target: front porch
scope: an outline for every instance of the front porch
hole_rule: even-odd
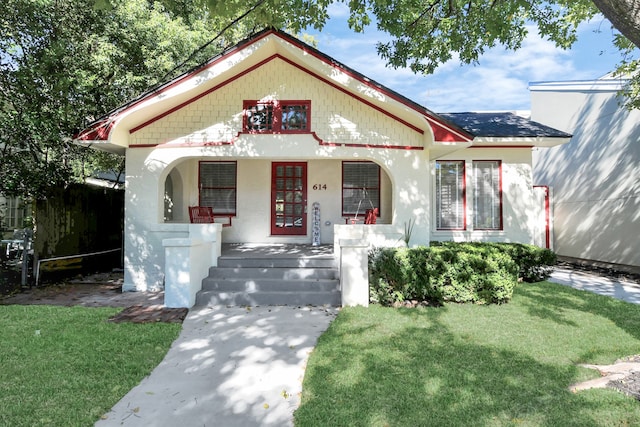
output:
[[[223,244],[217,266],[210,268],[208,276],[202,281],[202,288],[196,295],[195,306],[214,305],[236,306],[289,305],[339,306],[341,303],[339,271],[332,245],[315,246],[298,244],[245,244]]]
[[[186,307],[212,305],[241,306],[280,305],[304,305],[323,306],[368,305],[369,294],[368,277],[368,243],[360,239],[342,239],[335,245],[318,245],[287,243],[220,243],[222,224],[190,224],[190,238],[172,238],[162,240],[165,251],[165,306],[170,307]]]

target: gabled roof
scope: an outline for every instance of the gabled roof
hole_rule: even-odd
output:
[[[561,135],[553,134],[550,128],[544,133],[533,136],[529,135],[536,126],[525,119],[505,116],[501,118],[478,115],[482,113],[437,114],[396,92],[372,80],[290,35],[278,30],[266,29],[248,38],[199,66],[171,80],[156,87],[112,111],[94,122],[76,136],[75,141],[84,145],[93,145],[104,150],[123,154],[128,145],[129,133],[184,107],[257,67],[274,57],[280,58],[301,69],[313,77],[321,80],[333,87],[349,94],[360,101],[401,121],[415,129],[433,136],[433,148],[446,151],[471,145],[488,138],[495,143],[509,143],[514,138],[519,138],[517,144],[530,145],[555,145],[562,142],[553,141],[548,138],[569,138],[566,134]],[[496,129],[497,134],[491,133],[489,129]],[[507,141],[497,139],[508,136]]]

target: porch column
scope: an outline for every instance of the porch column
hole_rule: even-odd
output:
[[[222,230],[223,225],[218,223],[208,223],[204,224],[189,224],[189,238],[201,240],[206,243],[211,244],[211,258],[208,267],[217,267],[218,258],[221,254]]]
[[[340,242],[340,282],[342,293],[342,306],[355,306],[360,305],[368,308],[369,302],[368,260],[368,244],[366,240],[360,239],[342,239]]]
[[[217,266],[217,260],[221,252],[221,224],[189,224],[189,238],[173,238],[163,239],[163,245],[165,249],[165,306],[175,308],[191,308],[195,303],[197,292],[201,290],[203,279],[208,276],[210,266]]]

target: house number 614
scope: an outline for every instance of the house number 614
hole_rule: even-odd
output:
[[[314,184],[312,188],[314,189],[312,190],[327,190],[327,185],[325,184]]]

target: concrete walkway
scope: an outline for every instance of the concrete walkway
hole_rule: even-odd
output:
[[[95,426],[226,426],[293,426],[293,412],[298,407],[306,362],[319,337],[327,328],[337,313],[336,308],[275,306],[271,307],[218,307],[192,307],[183,324],[183,330],[163,360],[154,371],[112,408]]]
[[[327,328],[338,312],[336,308],[274,306],[270,307],[217,307],[193,307],[184,322],[182,332],[158,367],[96,423],[97,427],[114,426],[226,426],[293,426],[293,413],[298,406],[306,362],[319,337]],[[584,272],[558,267],[549,281],[640,304],[640,284],[614,280]]]
[[[566,268],[556,268],[549,281],[583,290],[590,291],[599,294],[615,298],[636,304],[640,304],[640,284],[629,281],[616,280],[600,276],[586,272],[578,271]]]

